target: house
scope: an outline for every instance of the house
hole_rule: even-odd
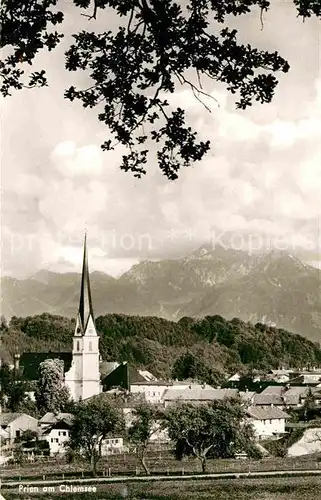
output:
[[[50,451],[50,455],[62,454],[66,453],[66,447],[65,445],[69,439],[70,435],[70,430],[71,422],[65,419],[61,419],[61,420],[50,426],[46,428],[40,433],[39,438],[48,442]]]
[[[247,414],[249,421],[252,425],[254,429],[256,435],[258,439],[281,435],[285,433],[285,423],[287,418],[290,416],[282,410],[278,408],[274,407],[270,407],[262,408],[256,406],[252,406],[247,409]]]
[[[39,426],[42,431],[63,420],[65,420],[71,422],[73,417],[71,413],[61,413],[63,412],[56,414],[51,412],[47,412],[38,422]]]
[[[294,373],[292,378],[289,380],[289,384],[294,385],[302,384],[310,386],[317,386],[320,382],[321,384],[321,372],[316,370],[312,372],[306,372]]]
[[[129,450],[128,449],[128,448],[124,446],[123,438],[118,436],[113,437],[107,438],[102,441],[101,452],[102,452],[102,456],[106,456],[112,454],[122,453]]]
[[[240,398],[246,403],[250,405],[252,405],[254,402],[255,397],[257,393],[255,391],[251,391],[245,390],[247,391],[240,391],[239,394]]]
[[[295,408],[299,407],[303,405],[307,395],[309,388],[305,387],[290,386],[288,383],[286,386],[280,385],[273,386],[269,386],[260,393],[255,395],[253,403],[258,406],[273,406],[277,407],[281,409],[290,408]]]
[[[15,439],[21,437],[22,433],[27,430],[31,430],[37,432],[38,428],[38,420],[31,416],[24,413],[5,413],[0,413],[0,426],[2,430],[6,432],[5,436],[9,444],[13,443]]]
[[[289,370],[284,369],[281,369],[277,370],[271,370],[269,374],[269,378],[274,381],[280,383],[284,383],[288,382],[290,378],[293,371],[294,370],[288,369]]]
[[[129,391],[132,384],[139,382],[149,382],[157,379],[151,373],[143,370],[139,370],[131,364],[126,362],[123,362],[105,376],[102,380],[103,390],[108,391],[114,388],[121,388]]]
[[[62,454],[66,452],[65,443],[69,440],[70,434],[70,429],[73,419],[73,415],[69,413],[61,413],[55,414],[48,411],[39,421],[39,439],[47,441],[49,446],[50,455]]]
[[[165,408],[171,404],[178,402],[191,402],[195,403],[204,404],[212,402],[216,400],[221,400],[227,398],[236,398],[238,395],[238,389],[215,389],[210,386],[198,384],[191,384],[186,387],[181,388],[175,387],[168,389],[164,392],[163,399],[162,397],[165,407]]]
[[[148,381],[147,380],[143,381],[137,382],[130,384],[130,392],[133,394],[143,394],[147,402],[157,404],[161,403],[165,391],[173,386],[173,383],[168,381]]]

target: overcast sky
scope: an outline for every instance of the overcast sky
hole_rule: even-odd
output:
[[[102,152],[99,145],[108,138],[108,130],[97,120],[95,110],[84,110],[79,103],[72,103],[63,99],[64,89],[73,84],[81,84],[83,76],[65,72],[63,51],[68,47],[69,37],[53,52],[39,55],[37,65],[47,69],[50,84],[48,88],[15,92],[11,98],[2,99],[2,273],[16,276],[30,276],[41,268],[62,272],[80,269],[82,238],[87,226],[91,268],[117,275],[142,259],[153,259],[182,255],[208,241],[244,249],[267,246],[299,252],[307,261],[320,261],[321,129],[320,21],[300,21],[291,2],[275,1],[271,12],[266,15],[262,32],[258,14],[246,17],[237,24],[245,39],[259,47],[277,51],[290,62],[291,70],[287,75],[281,75],[273,103],[262,105],[258,104],[245,111],[236,111],[231,97],[212,81],[205,89],[217,99],[207,102],[213,110],[209,114],[187,89],[179,88],[172,98],[173,105],[186,107],[190,121],[202,138],[211,140],[212,150],[203,161],[181,172],[179,180],[170,182],[158,172],[151,159],[148,176],[139,180],[119,170],[122,151]],[[88,22],[77,10],[70,12],[64,25],[66,35],[88,26]],[[106,29],[115,24],[115,18],[110,16],[97,22]]]

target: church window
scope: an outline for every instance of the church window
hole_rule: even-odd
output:
[[[77,351],[80,351],[80,344],[78,340],[77,343]]]
[[[92,341],[90,341],[89,344],[89,351],[92,351],[93,350]]]

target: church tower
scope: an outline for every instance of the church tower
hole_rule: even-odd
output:
[[[65,383],[69,387],[73,400],[77,401],[85,399],[100,393],[100,380],[99,363],[100,359],[99,350],[99,337],[96,330],[91,295],[87,251],[87,239],[85,234],[81,283],[79,308],[76,322],[76,326],[73,340],[72,363],[70,370],[65,375]]]

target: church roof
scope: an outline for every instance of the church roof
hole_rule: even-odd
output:
[[[64,365],[64,373],[70,370],[72,359],[72,352],[32,352],[21,354],[19,362],[19,366],[23,371],[23,375],[26,380],[31,381],[38,379],[38,372],[40,363],[48,359],[59,359],[63,361]]]
[[[129,390],[130,388],[130,384],[140,382],[146,382],[146,380],[139,372],[135,367],[128,363],[126,362],[121,364],[109,374],[103,378],[102,382],[105,392],[114,387],[120,387]]]
[[[70,370],[72,361],[72,352],[31,352],[27,353],[24,353],[20,355],[19,365],[23,372],[24,378],[28,381],[33,381],[38,380],[38,372],[40,363],[48,359],[61,359],[64,363],[64,373]],[[100,365],[100,372],[102,377],[106,376],[105,365],[103,361]],[[114,362],[111,365],[115,366],[118,363]]]
[[[84,333],[86,328],[89,317],[91,316],[94,322],[94,316],[92,304],[91,291],[90,284],[89,271],[87,251],[87,236],[85,233],[83,256],[83,261],[81,283],[80,297],[79,308],[79,314],[80,326],[82,330],[82,334]]]

